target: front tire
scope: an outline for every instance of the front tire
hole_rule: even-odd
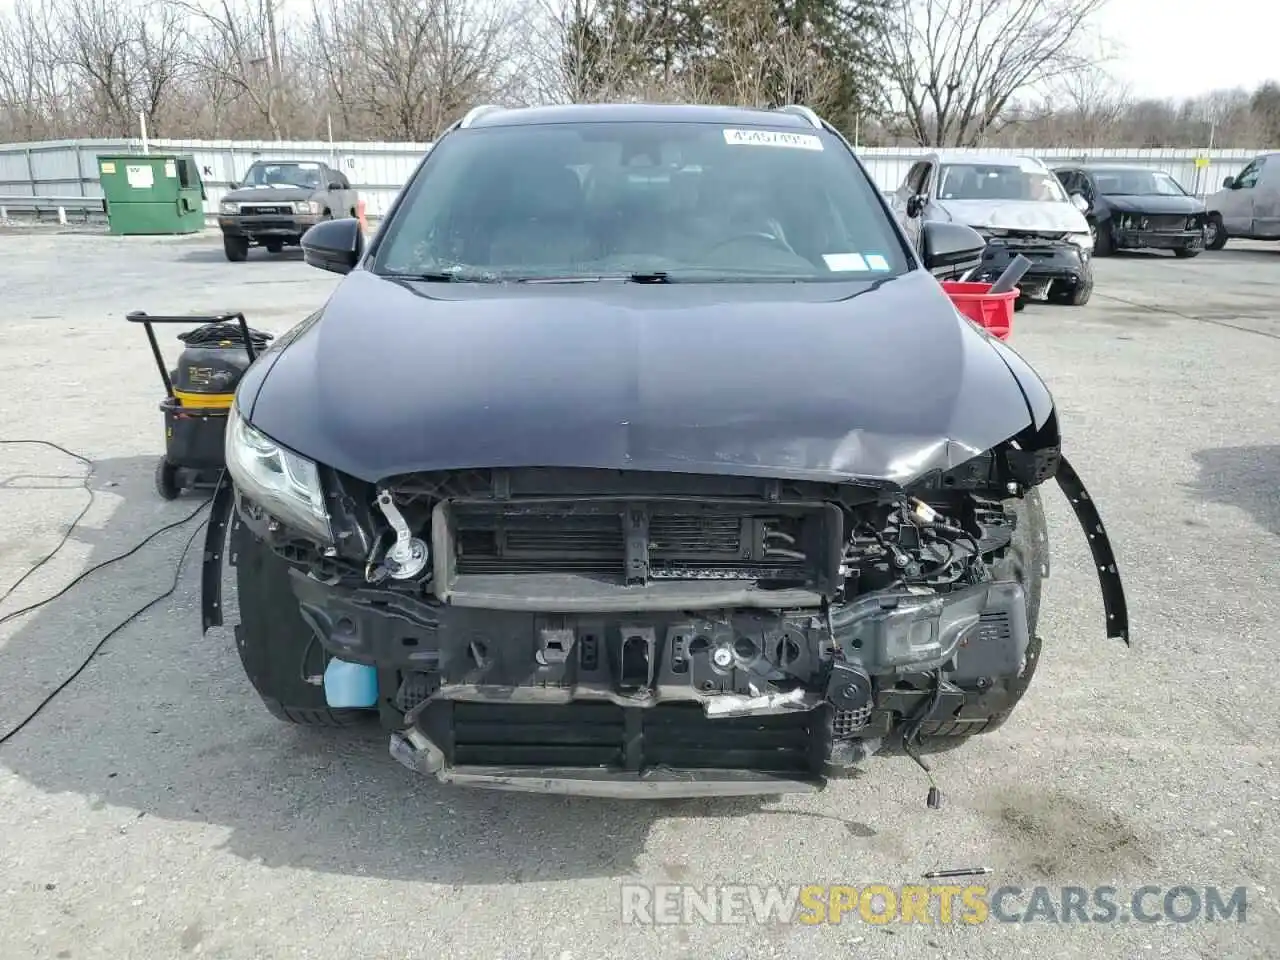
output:
[[[247,260],[249,249],[249,242],[246,238],[240,237],[224,236],[224,252],[227,260],[231,262],[243,262]]]
[[[941,738],[944,745],[952,738],[962,738],[995,731],[1007,721],[1026,692],[1034,676],[1040,659],[1042,644],[1038,629],[1043,580],[1048,571],[1049,547],[1047,525],[1038,488],[1032,488],[1024,498],[1006,501],[1006,509],[1012,507],[1017,520],[1011,543],[1003,558],[991,565],[993,578],[1015,580],[1022,585],[1025,593],[1029,639],[1024,670],[1020,676],[996,682],[986,690],[966,691],[966,701],[955,719],[925,724],[921,730],[921,739]]]
[[[1224,248],[1228,239],[1228,236],[1221,218],[1220,214],[1214,213],[1209,215],[1205,230],[1205,236],[1204,245],[1205,249],[1216,251]]]
[[[1094,241],[1093,256],[1098,257],[1104,257],[1112,255],[1115,251],[1113,240],[1111,220],[1107,219],[1099,223],[1090,223]]]
[[[377,717],[377,710],[329,709],[322,688],[304,681],[305,674],[321,674],[329,658],[300,615],[288,578],[289,565],[241,523],[235,522],[231,533],[239,599],[240,623],[235,626],[236,647],[247,676],[269,712],[279,720],[304,726],[348,727]]]
[[[1086,270],[1078,282],[1064,290],[1051,289],[1050,297],[1055,303],[1072,306],[1082,306],[1088,303],[1094,287],[1094,277],[1091,265],[1087,265]]]

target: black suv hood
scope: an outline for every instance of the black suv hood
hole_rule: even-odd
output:
[[[932,276],[921,270],[876,284],[498,284],[396,283],[359,270],[344,279],[320,314],[285,336],[249,370],[239,389],[239,403],[253,424],[280,444],[368,482],[411,471],[493,467],[546,466],[741,474],[833,480],[866,479],[903,483],[931,469],[955,466],[1009,438],[1047,415],[1053,404],[1042,382],[1011,352],[959,316]]]

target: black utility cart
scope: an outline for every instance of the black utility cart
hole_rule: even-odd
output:
[[[143,324],[167,394],[160,406],[165,422],[165,452],[156,465],[155,480],[158,494],[169,501],[178,497],[185,489],[214,488],[225,465],[224,442],[228,414],[238,384],[245,371],[273,337],[269,334],[249,328],[242,312],[203,316],[154,316],[135,310],[126,319]],[[152,325],[157,323],[196,325],[197,329],[177,335],[184,346],[174,370],[168,370]]]

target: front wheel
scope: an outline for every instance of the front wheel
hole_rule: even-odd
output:
[[[1016,498],[1006,501],[1006,509],[1012,508],[1016,521],[1011,542],[1004,557],[990,565],[994,579],[1013,580],[1022,585],[1025,595],[1029,640],[1021,676],[997,681],[986,689],[966,691],[965,702],[955,719],[925,724],[921,730],[921,738],[961,738],[994,731],[1006,722],[1028,689],[1040,660],[1042,641],[1037,631],[1043,580],[1048,571],[1049,545],[1047,526],[1039,490],[1033,487],[1022,499]]]
[[[346,727],[377,717],[377,710],[335,709],[328,707],[322,687],[308,682],[306,677],[322,675],[329,658],[300,614],[289,582],[288,563],[238,521],[231,532],[238,590],[240,621],[235,628],[236,647],[246,674],[268,711],[279,720],[305,726]]]
[[[1112,231],[1112,224],[1110,220],[1106,220],[1101,223],[1090,222],[1090,232],[1093,238],[1093,256],[1098,257],[1105,257],[1114,253],[1114,247]]]
[[[1216,251],[1223,249],[1227,242],[1228,236],[1221,218],[1220,214],[1214,213],[1209,216],[1205,229],[1204,249]]]
[[[1050,298],[1056,303],[1071,306],[1082,306],[1088,303],[1094,287],[1094,278],[1091,266],[1087,266],[1085,271],[1076,283],[1064,289],[1053,289],[1050,294]]]
[[[249,243],[248,239],[241,237],[224,236],[224,252],[227,260],[231,262],[243,262],[247,260],[249,249]]]

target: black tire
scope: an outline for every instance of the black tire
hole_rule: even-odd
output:
[[[1029,636],[1025,667],[1021,676],[996,683],[984,691],[968,691],[965,703],[954,720],[924,724],[920,737],[927,742],[931,738],[962,738],[995,731],[1007,721],[1031,684],[1039,663],[1042,644],[1038,629],[1043,580],[1049,564],[1049,546],[1047,526],[1039,490],[1033,487],[1024,498],[1006,501],[1006,507],[1012,506],[1018,517],[1011,544],[1004,557],[992,565],[992,575],[998,579],[1014,579],[1022,584],[1025,591]]]
[[[242,524],[235,524],[232,535],[241,622],[235,626],[236,646],[246,674],[268,711],[279,720],[304,726],[345,727],[363,723],[378,717],[376,710],[330,709],[321,688],[303,680],[304,656],[308,673],[321,673],[328,658],[299,614],[288,580],[288,564]]]
[[[1228,239],[1227,233],[1223,224],[1220,214],[1211,213],[1208,218],[1205,233],[1204,249],[1216,251],[1224,248]]]
[[[283,241],[275,240],[271,241],[267,241],[264,245],[268,253],[273,254],[279,254],[283,249]]]
[[[1082,306],[1088,303],[1094,287],[1094,277],[1091,265],[1087,265],[1085,273],[1076,284],[1061,290],[1057,289],[1057,281],[1050,293],[1050,298],[1054,303],[1072,306]]]
[[[231,262],[243,262],[247,260],[249,249],[249,242],[246,238],[238,237],[224,236],[224,252],[227,260]]]
[[[154,475],[155,486],[158,493],[165,500],[175,500],[181,495],[182,491],[178,476],[178,468],[162,457],[157,462]]]
[[[1094,240],[1093,256],[1098,257],[1104,257],[1112,255],[1115,251],[1111,229],[1111,221],[1107,219],[1099,223],[1091,223],[1090,225]]]
[[[1174,249],[1175,257],[1184,259],[1191,258],[1198,256],[1203,250],[1199,247],[1183,247]]]

